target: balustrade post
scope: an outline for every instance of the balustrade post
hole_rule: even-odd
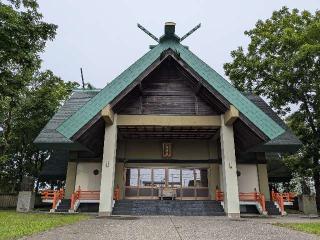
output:
[[[261,194],[261,203],[263,211],[264,212],[266,212],[265,198],[265,195],[263,194]]]
[[[275,194],[274,189],[272,189],[271,194],[271,199],[274,203],[275,199]]]

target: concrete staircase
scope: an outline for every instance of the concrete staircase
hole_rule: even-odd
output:
[[[62,199],[60,203],[55,211],[56,212],[60,212],[60,213],[64,212],[68,212],[70,208],[71,204],[71,200],[69,199]]]
[[[279,209],[275,204],[273,201],[266,201],[266,209],[268,213],[268,215],[281,215],[281,213]]]
[[[113,209],[113,215],[162,215],[185,216],[221,216],[225,215],[224,210],[220,202],[211,200],[202,201],[198,201],[168,200],[120,200],[116,201]]]

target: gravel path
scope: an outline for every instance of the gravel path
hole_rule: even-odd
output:
[[[62,227],[23,239],[34,240],[54,240],[58,239],[79,240],[118,239],[116,240],[169,240],[205,240],[209,239],[218,240],[278,240],[315,240],[320,238],[314,235],[307,234],[271,225],[270,223],[277,222],[302,222],[319,221],[319,220],[295,218],[288,218],[254,219],[248,218],[237,220],[231,220],[225,217],[189,217],[161,216],[153,217],[143,216],[145,217],[111,218],[96,218],[71,225]]]

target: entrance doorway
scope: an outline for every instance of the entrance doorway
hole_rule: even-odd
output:
[[[176,200],[209,200],[208,177],[208,169],[204,168],[171,168],[167,167],[159,168],[156,167],[152,168],[125,168],[125,199],[159,199],[160,194],[163,189],[170,189],[175,191]]]

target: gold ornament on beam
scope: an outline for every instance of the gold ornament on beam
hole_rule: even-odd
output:
[[[162,157],[165,158],[171,158],[172,156],[172,143],[163,143]]]

